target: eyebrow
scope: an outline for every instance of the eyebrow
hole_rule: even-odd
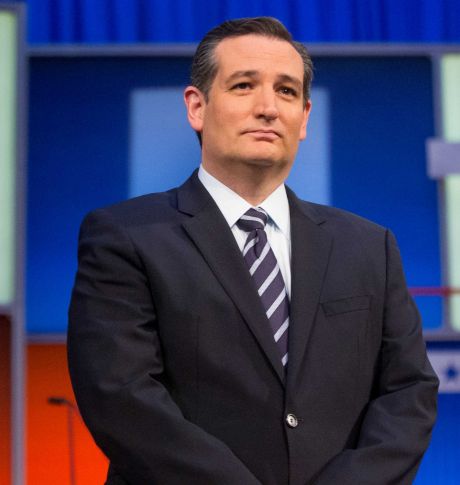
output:
[[[289,75],[285,74],[282,74],[278,76],[279,80],[282,82],[292,83],[299,91],[302,91],[302,86],[303,86],[302,82],[298,79]]]
[[[226,85],[237,79],[243,77],[256,78],[259,76],[259,72],[255,70],[247,70],[243,71],[236,71],[231,74],[226,80]],[[297,87],[297,89],[302,90],[302,82],[298,79],[294,77],[287,74],[279,74],[277,77],[279,82],[286,82],[291,83]]]
[[[236,71],[231,74],[226,80],[226,83],[230,83],[235,80],[242,77],[247,77],[254,78],[258,77],[258,71],[254,70],[246,70],[244,71]]]

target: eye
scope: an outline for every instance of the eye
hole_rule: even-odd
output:
[[[290,87],[284,86],[279,89],[279,91],[280,93],[287,96],[293,97],[297,97],[297,93],[298,94],[296,90]]]
[[[234,90],[248,90],[252,87],[250,83],[248,82],[242,82],[238,83],[231,88]]]

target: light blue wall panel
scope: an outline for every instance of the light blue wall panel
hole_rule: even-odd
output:
[[[200,149],[197,137],[187,121],[182,87],[159,87],[155,88],[134,90],[131,95],[130,112],[130,146],[129,169],[129,196],[134,196],[152,192],[164,191],[182,184],[183,182],[200,163]]]
[[[182,98],[183,88],[176,87],[166,88],[155,88],[134,90],[131,96],[130,113],[130,151],[129,174],[129,195],[134,196],[151,192],[162,191],[181,184],[200,162],[200,150],[197,138],[187,121],[184,103]],[[297,158],[288,181],[291,188],[302,198],[325,204],[330,203],[330,173],[329,150],[330,143],[329,112],[329,96],[326,89],[313,89],[312,96],[313,108],[310,120],[307,139],[300,144]]]

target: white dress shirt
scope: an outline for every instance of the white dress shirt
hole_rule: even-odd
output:
[[[289,299],[291,294],[291,271],[290,267],[291,253],[290,226],[290,218],[289,205],[284,184],[281,184],[274,192],[258,206],[265,210],[269,217],[265,230],[269,244],[273,251],[278,262],[285,284]],[[201,182],[213,198],[227,222],[241,251],[243,250],[248,233],[238,228],[236,223],[245,212],[253,206],[232,190],[210,174],[200,165],[198,176]]]

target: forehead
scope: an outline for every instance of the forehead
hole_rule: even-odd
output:
[[[215,56],[218,67],[217,75],[220,77],[226,77],[237,71],[244,71],[255,70],[263,72],[276,72],[279,74],[285,74],[296,77],[302,82],[303,76],[303,62],[301,56],[289,42],[280,39],[251,34],[242,36],[226,38],[219,43],[215,50]]]

